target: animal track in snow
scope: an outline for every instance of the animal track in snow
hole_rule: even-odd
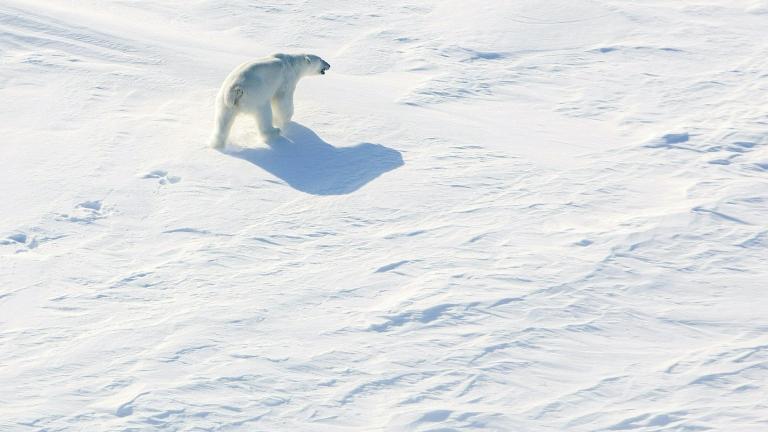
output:
[[[140,178],[145,179],[158,179],[158,183],[162,185],[167,184],[174,184],[180,182],[181,178],[177,176],[169,176],[167,171],[163,170],[153,170],[146,174],[145,174]]]
[[[27,235],[24,233],[17,233],[8,236],[4,239],[0,241],[0,245],[19,244],[25,244],[27,240]]]
[[[84,224],[91,224],[97,220],[105,218],[107,216],[101,200],[95,200],[93,201],[85,201],[77,204],[71,214],[58,214],[58,220],[59,220]]]
[[[22,231],[16,231],[10,234],[0,238],[0,246],[8,246],[16,248],[15,253],[30,251],[37,248],[42,244],[64,237],[64,235],[51,235],[44,232],[40,232],[37,228],[32,231],[37,231],[37,235],[33,235]]]
[[[17,232],[6,237],[0,240],[0,246],[11,246],[22,247],[16,251],[18,252],[23,251],[29,249],[33,249],[37,247],[38,243],[35,237],[28,236],[25,232]]]

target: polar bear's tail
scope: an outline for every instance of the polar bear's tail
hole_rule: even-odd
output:
[[[238,86],[233,86],[223,95],[218,98],[216,106],[216,114],[213,135],[211,139],[211,147],[220,149],[224,147],[235,117],[237,113],[237,105],[243,94],[243,89]]]
[[[230,107],[235,107],[238,103],[244,92],[244,91],[239,85],[235,85],[230,88],[225,96],[225,104]]]

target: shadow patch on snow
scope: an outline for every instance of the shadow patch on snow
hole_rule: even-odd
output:
[[[649,144],[646,145],[646,147],[651,148],[671,148],[677,144],[687,143],[690,139],[690,135],[686,132],[681,133],[673,133],[667,134]]]
[[[395,150],[378,144],[362,143],[352,147],[335,147],[325,142],[311,130],[299,124],[292,122],[286,126],[283,136],[273,140],[268,148],[248,148],[225,152],[227,154],[251,162],[279,178],[295,189],[312,195],[340,195],[352,193],[384,173],[396,169],[404,164],[401,153]]]

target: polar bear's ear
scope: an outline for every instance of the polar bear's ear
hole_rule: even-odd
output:
[[[307,64],[310,64],[311,62],[311,58],[310,60],[309,56],[304,56],[304,58]]]

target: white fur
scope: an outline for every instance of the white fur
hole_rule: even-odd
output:
[[[297,82],[304,76],[322,74],[331,66],[319,57],[314,55],[299,55],[275,54],[275,55],[243,64],[234,70],[225,80],[216,99],[216,113],[214,131],[210,145],[215,148],[223,148],[236,116],[241,113],[254,115],[261,135],[266,139],[279,135],[281,127],[291,120],[294,111],[293,97]]]

